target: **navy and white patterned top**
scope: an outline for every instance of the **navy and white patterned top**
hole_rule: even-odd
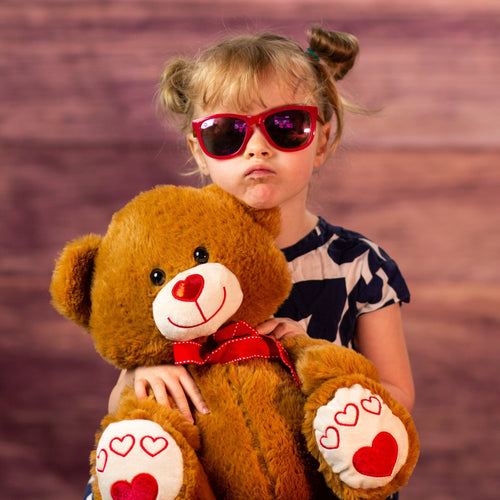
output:
[[[351,347],[357,318],[362,314],[374,311],[393,303],[410,302],[410,293],[397,265],[381,248],[361,234],[332,225],[320,217],[317,225],[314,230],[294,245],[283,250],[292,272],[293,287],[290,296],[274,316],[290,318],[301,323],[311,337],[325,339]]]

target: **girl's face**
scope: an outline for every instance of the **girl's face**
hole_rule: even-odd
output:
[[[279,205],[282,209],[305,208],[309,182],[314,170],[320,167],[327,153],[330,124],[322,125],[318,122],[315,137],[311,144],[304,149],[292,152],[280,151],[267,141],[260,129],[256,126],[246,146],[238,156],[228,159],[215,159],[208,156],[203,152],[196,138],[189,134],[188,141],[195,159],[203,174],[209,176],[213,182],[226,191],[234,195],[247,204],[255,208],[271,208]],[[273,82],[259,87],[261,101],[267,105],[253,104],[249,110],[225,109],[207,109],[197,110],[195,119],[217,113],[231,113],[255,115],[268,109],[291,104],[306,104],[306,95],[302,92],[289,90],[275,80]]]

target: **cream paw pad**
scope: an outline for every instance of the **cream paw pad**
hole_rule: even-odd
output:
[[[183,479],[183,460],[181,450],[172,437],[157,423],[146,420],[124,420],[109,425],[102,434],[96,452],[96,467],[97,479],[103,500],[120,500],[126,498],[140,498],[144,500],[170,500],[176,497],[182,485]]]
[[[341,481],[350,487],[366,489],[384,486],[392,480],[406,461],[408,453],[408,436],[405,427],[399,418],[394,415],[379,395],[374,395],[358,383],[348,388],[342,388],[337,391],[334,398],[327,404],[319,408],[314,419],[314,431],[319,450],[334,473],[338,474]]]

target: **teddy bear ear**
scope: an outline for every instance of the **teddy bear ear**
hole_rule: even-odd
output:
[[[260,225],[268,231],[274,239],[279,235],[281,226],[280,209],[277,207],[269,209],[257,209],[250,207],[231,194],[229,194],[214,184],[211,184],[203,189],[209,190],[220,196],[228,198],[237,205],[243,207],[248,214]]]
[[[66,245],[56,263],[53,273],[50,288],[53,304],[56,310],[79,325],[87,328],[89,324],[91,305],[90,292],[94,260],[102,238],[98,235],[91,234],[70,242]]]
[[[280,232],[281,223],[280,216],[280,209],[277,207],[269,209],[254,209],[247,206],[248,213],[252,216],[254,220],[268,231],[275,240]]]

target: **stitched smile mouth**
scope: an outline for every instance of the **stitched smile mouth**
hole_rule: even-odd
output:
[[[227,287],[223,287],[223,296],[222,301],[220,305],[217,309],[210,317],[206,318],[202,310],[197,301],[195,302],[198,309],[203,319],[204,320],[199,323],[191,325],[181,325],[174,322],[170,316],[166,319],[174,326],[178,328],[192,329],[203,325],[207,323],[217,315],[225,304],[227,295],[226,288]]]

